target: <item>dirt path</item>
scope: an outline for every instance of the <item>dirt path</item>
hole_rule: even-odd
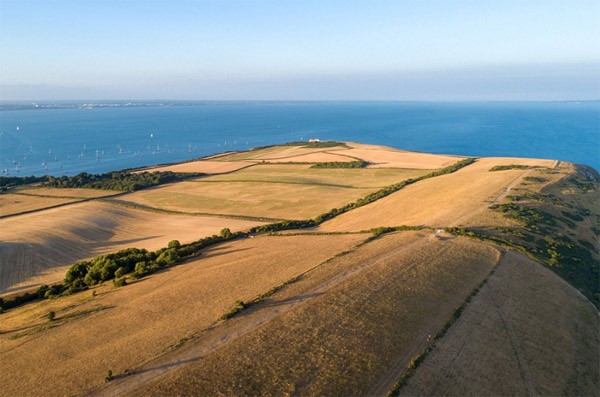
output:
[[[520,174],[514,179],[492,200],[488,202],[484,201],[480,207],[468,214],[455,220],[448,225],[450,227],[454,227],[479,214],[486,210],[492,205],[497,203],[507,196],[514,187],[522,181],[522,179],[529,175],[531,172],[530,168]]]
[[[500,290],[505,289],[505,296],[513,296],[511,278],[508,278],[505,283],[496,290],[493,296],[493,303],[496,311],[502,323],[504,329],[508,337],[517,361],[522,380],[528,391],[529,396],[535,396],[536,394],[531,379],[526,359],[519,340],[515,333],[511,323],[507,318],[507,316],[499,300],[505,298],[500,298]]]
[[[427,237],[420,237],[416,240],[380,254],[320,283],[316,286],[304,291],[301,295],[285,300],[274,302],[269,299],[245,310],[242,314],[224,322],[217,322],[212,326],[199,332],[195,342],[156,358],[139,368],[126,374],[116,376],[114,380],[88,393],[94,396],[112,396],[133,393],[137,387],[178,367],[198,360],[212,351],[256,329],[272,319],[295,308],[300,305],[336,286],[353,276],[392,257],[405,251],[413,249],[427,243]]]

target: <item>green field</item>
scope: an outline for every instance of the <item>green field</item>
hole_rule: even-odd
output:
[[[228,174],[221,175],[200,179],[201,182],[215,182],[219,181],[242,182],[271,182],[304,184],[327,185],[362,188],[378,188],[393,184],[400,181],[429,173],[432,170],[399,169],[339,168],[324,168],[320,169],[312,168],[308,165],[274,165],[259,165]]]

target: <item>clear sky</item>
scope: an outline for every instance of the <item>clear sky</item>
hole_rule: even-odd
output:
[[[307,99],[362,100],[529,100],[600,99],[600,0],[472,0],[377,0],[363,1],[341,0],[258,0],[170,1],[98,0],[60,1],[0,0],[0,99]]]

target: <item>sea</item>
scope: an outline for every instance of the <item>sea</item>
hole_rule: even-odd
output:
[[[0,104],[0,176],[53,175],[74,175],[81,172],[96,173],[190,160],[221,152],[246,150],[255,147],[316,138],[323,140],[352,141],[389,146],[414,151],[471,156],[501,156],[555,159],[588,165],[600,171],[600,101],[436,103],[430,102],[278,102],[150,101],[144,102],[116,101],[72,102]]]

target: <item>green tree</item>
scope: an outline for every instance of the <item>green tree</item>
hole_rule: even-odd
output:
[[[228,238],[231,237],[232,234],[229,228],[225,228],[221,230],[220,235],[220,236],[224,238]]]

